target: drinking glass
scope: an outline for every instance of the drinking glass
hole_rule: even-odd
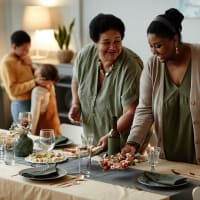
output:
[[[6,143],[5,154],[4,161],[6,165],[15,165],[15,150],[16,138],[7,137],[6,139]]]
[[[153,173],[155,170],[155,168],[158,163],[160,152],[160,147],[154,146],[156,147],[148,147],[147,150],[147,157],[148,163],[150,167],[150,169]]]
[[[86,177],[90,177],[91,171],[91,162],[92,152],[92,148],[93,144],[94,136],[93,134],[89,134],[86,136],[82,135],[81,137],[82,141],[82,144],[77,147],[79,163],[78,164],[79,168],[79,172],[80,174],[84,174]]]
[[[88,164],[89,171],[91,168],[91,164],[92,150],[93,143],[94,139],[94,135],[92,134],[88,134],[87,137],[87,145],[89,152],[89,166]]]
[[[5,155],[6,141],[6,135],[0,133],[0,160],[2,160],[3,162]]]
[[[40,146],[46,153],[47,154],[54,148],[55,144],[55,139],[54,130],[52,129],[41,129],[40,132],[39,140],[40,142]],[[47,168],[49,167],[49,163],[48,156],[47,157],[46,164]]]
[[[19,127],[21,127],[28,131],[28,133],[31,129],[32,116],[30,112],[20,112],[19,115]]]
[[[54,130],[52,129],[41,129],[40,132],[39,140],[40,140],[41,147],[44,151],[48,152],[52,150],[54,148],[55,144],[55,139]]]

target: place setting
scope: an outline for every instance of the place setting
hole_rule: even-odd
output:
[[[31,168],[24,169],[19,172],[19,175],[23,176],[25,178],[32,180],[43,180],[43,181],[56,179],[61,178],[67,174],[67,173],[64,169],[60,168],[57,167],[57,163],[67,161],[68,157],[64,153],[60,152],[53,151],[53,150],[55,146],[55,141],[54,130],[52,129],[41,129],[40,132],[39,138],[40,146],[41,150],[33,153],[24,158],[24,160],[30,163],[35,164],[35,167]]]
[[[66,171],[64,162],[68,161],[69,157],[73,157],[69,152],[65,152],[61,150],[55,150],[56,138],[54,135],[54,130],[52,129],[41,129],[40,131],[39,140],[40,146],[39,144],[40,150],[36,152],[35,152],[24,158],[25,161],[29,163],[33,164],[34,167],[24,169],[20,171],[19,171],[18,175],[22,176],[25,179],[33,181],[43,181],[47,183],[45,184],[51,185],[55,187],[68,187],[74,185],[80,184],[81,181],[85,180],[85,175],[81,174],[80,170],[75,174],[71,174]],[[64,137],[60,139],[61,142],[64,138]],[[63,166],[60,164],[64,164]],[[78,158],[79,160],[79,157],[75,157]],[[78,164],[77,167],[79,166]],[[52,182],[47,182],[50,181]]]
[[[153,188],[174,189],[187,185],[189,182],[187,178],[183,176],[172,174],[157,173],[156,170],[156,165],[159,163],[160,147],[154,146],[156,147],[150,146],[148,146],[146,151],[147,153],[147,161],[150,168],[150,171],[145,171],[137,178],[137,182],[145,186]]]
[[[81,183],[81,181],[84,181],[85,179],[84,175],[71,175],[67,173],[67,171],[62,168],[57,166],[57,164],[50,164],[48,167],[44,168],[44,166],[37,167],[24,169],[19,172],[19,175],[23,177],[25,179],[33,181],[42,182],[45,184],[50,185],[53,187],[68,187],[73,185],[77,185]]]

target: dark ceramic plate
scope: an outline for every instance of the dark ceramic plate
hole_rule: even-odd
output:
[[[73,141],[69,139],[65,142],[61,142],[63,143],[56,144],[54,148],[60,148],[65,147],[69,145],[73,144]],[[39,144],[40,144],[40,143],[39,139],[36,139],[35,142]]]
[[[154,182],[150,180],[146,177],[143,175],[142,175],[138,177],[137,180],[140,184],[151,187],[164,188],[175,188],[187,185],[188,183],[188,181],[186,181],[180,184],[174,185],[167,185]]]
[[[23,176],[23,177],[28,179],[38,181],[45,181],[58,179],[64,177],[67,173],[66,171],[60,168],[57,168],[57,170],[58,174],[54,176],[49,177],[24,177],[23,175],[23,173],[29,173],[33,171],[36,171],[36,169],[41,170],[42,170],[42,167],[39,167],[35,168],[30,168],[24,169],[19,172],[19,175]]]

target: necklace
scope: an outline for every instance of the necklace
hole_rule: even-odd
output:
[[[100,73],[101,73],[105,75],[107,77],[110,75],[113,70],[114,65],[113,64],[109,67],[108,68],[106,71],[102,66],[102,64],[100,60],[98,62],[98,67],[100,71]]]

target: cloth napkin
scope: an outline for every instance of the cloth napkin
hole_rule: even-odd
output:
[[[52,177],[58,175],[58,174],[57,170],[56,165],[52,165],[54,166],[51,166],[44,170],[41,167],[37,168],[37,167],[33,169],[35,170],[30,170],[30,172],[25,172],[21,174],[23,176],[29,178],[45,178]]]
[[[187,178],[181,176],[170,174],[161,174],[153,172],[144,172],[144,176],[148,178],[150,180],[154,182],[166,185],[171,185],[169,186],[178,185],[184,183],[187,181]]]
[[[62,135],[60,136],[55,137],[55,145],[57,145],[68,141],[69,139],[66,137]]]

